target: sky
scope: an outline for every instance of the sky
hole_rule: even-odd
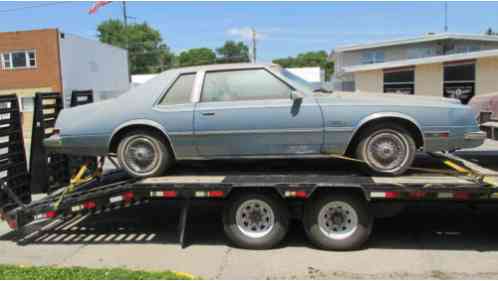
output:
[[[130,22],[145,22],[159,30],[165,43],[176,53],[192,48],[207,47],[212,49],[222,46],[226,40],[243,41],[250,45],[249,27],[254,27],[258,33],[257,47],[258,61],[271,61],[272,59],[296,55],[301,52],[323,50],[329,52],[337,46],[386,40],[422,35],[428,32],[444,32],[444,2],[127,2],[127,10]],[[97,39],[97,25],[107,19],[122,19],[122,1],[114,2],[102,8],[94,15],[89,15],[88,10],[94,2],[12,2],[0,1],[0,32],[47,28],[58,28],[63,31],[89,38]],[[448,31],[456,33],[483,33],[489,26],[498,31],[498,2],[448,2]]]

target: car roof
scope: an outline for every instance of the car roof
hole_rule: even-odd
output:
[[[244,69],[259,68],[275,66],[275,64],[267,63],[268,64],[260,63],[231,63],[229,64],[218,64],[204,65],[187,67],[172,69],[170,70],[177,71],[183,73],[187,72],[208,71],[230,70],[233,69]]]

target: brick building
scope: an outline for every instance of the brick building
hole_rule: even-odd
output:
[[[61,32],[57,29],[42,29],[37,30],[10,32],[0,32],[0,95],[16,93],[19,98],[24,117],[24,124],[25,138],[29,139],[32,121],[33,99],[36,92],[58,92],[63,94],[66,105],[73,90],[93,90],[96,101],[120,94],[129,88],[129,80],[127,56],[128,51],[92,40]]]

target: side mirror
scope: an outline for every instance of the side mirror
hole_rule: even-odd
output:
[[[292,100],[296,100],[303,99],[304,98],[304,94],[298,91],[294,90],[292,91],[291,92],[291,98]]]

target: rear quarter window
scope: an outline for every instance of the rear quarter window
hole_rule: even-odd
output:
[[[159,105],[166,105],[179,104],[190,103],[190,99],[196,74],[194,73],[190,73],[188,74],[181,74],[173,83],[173,84],[162,98],[159,103]]]

